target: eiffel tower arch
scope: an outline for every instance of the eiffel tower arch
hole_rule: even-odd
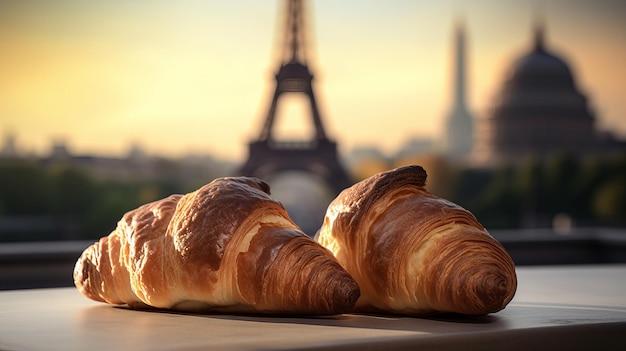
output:
[[[249,143],[249,154],[247,160],[240,171],[242,175],[253,176],[263,179],[268,179],[282,172],[291,171],[302,171],[316,176],[325,182],[336,194],[352,184],[339,160],[336,143],[327,137],[322,121],[312,86],[313,76],[307,64],[305,49],[306,45],[304,26],[304,11],[303,0],[287,0],[286,26],[283,33],[285,38],[282,49],[281,63],[275,77],[275,89],[269,110],[258,138]],[[314,132],[310,140],[281,141],[276,139],[274,131],[277,106],[285,93],[303,94],[310,102],[311,116]]]

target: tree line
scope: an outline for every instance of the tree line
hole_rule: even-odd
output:
[[[99,238],[111,232],[124,213],[146,203],[160,199],[176,193],[184,193],[194,190],[200,184],[210,181],[216,175],[210,174],[194,178],[177,176],[184,170],[175,162],[165,161],[160,163],[157,177],[149,180],[98,180],[82,169],[66,164],[55,164],[49,165],[33,160],[16,159],[2,162],[0,166],[0,241],[20,241],[70,239],[74,240]],[[37,221],[45,222],[50,228],[41,228]]]
[[[619,157],[583,160],[569,154],[562,153],[546,158],[529,158],[516,164],[489,169],[461,167],[440,162],[430,163],[425,166],[430,176],[426,187],[434,194],[452,201],[472,211],[487,229],[506,228],[549,227],[558,216],[571,219],[575,226],[626,226],[626,154]],[[5,160],[0,163],[0,241],[87,239],[96,239],[109,233],[124,213],[146,203],[166,197],[172,194],[189,192],[223,174],[216,172],[200,175],[192,179],[175,176],[181,171],[175,162],[164,163],[158,177],[148,180],[121,181],[96,179],[80,169],[66,165],[47,165],[31,160]],[[43,219],[52,219],[45,229],[35,224]]]
[[[582,159],[567,153],[557,153],[547,158],[528,157],[515,165],[502,166],[494,169],[460,169],[452,170],[448,177],[451,186],[447,189],[436,189],[451,200],[471,210],[487,228],[506,228],[551,227],[556,218],[569,218],[574,226],[626,226],[626,155],[610,158]]]

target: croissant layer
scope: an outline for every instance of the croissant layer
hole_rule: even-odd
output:
[[[271,199],[268,184],[256,178],[234,177],[217,179],[192,193],[172,196],[140,207],[125,214],[114,231],[86,249],[76,263],[74,274],[74,282],[79,291],[91,299],[112,304],[124,304],[138,308],[152,307],[188,311],[209,311],[255,313],[322,314],[344,313],[351,310],[360,294],[358,284],[340,265],[332,253],[305,235],[289,217],[281,204]]]
[[[413,315],[448,312],[478,315],[496,312],[504,308],[513,297],[517,286],[515,267],[511,258],[499,242],[492,237],[469,211],[449,201],[436,197],[425,190],[426,173],[420,166],[407,166],[375,175],[345,190],[329,205],[323,224],[316,237],[319,242],[333,252],[341,264],[359,284],[361,295],[356,304],[356,310],[399,313]]]

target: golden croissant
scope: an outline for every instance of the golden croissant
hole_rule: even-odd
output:
[[[451,202],[434,196],[425,190],[426,173],[420,166],[408,166],[378,174],[362,181],[345,190],[329,204],[322,226],[316,236],[317,241],[332,251],[342,265],[359,284],[361,295],[355,306],[357,311],[384,312],[413,315],[447,312],[474,315],[482,315],[502,310],[513,297],[517,287],[517,281],[514,263],[500,243],[491,236],[470,212]]]
[[[234,177],[217,179],[194,192],[184,195],[175,195],[140,207],[125,214],[114,231],[85,250],[77,261],[74,271],[74,283],[81,293],[94,300],[115,304],[126,304],[135,308],[153,307],[167,309],[204,312],[209,311],[245,313],[316,314],[335,314],[351,311],[359,295],[359,287],[329,251],[304,234],[288,216],[284,207],[269,197],[269,184],[256,178]]]

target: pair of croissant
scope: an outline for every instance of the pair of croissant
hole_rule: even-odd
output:
[[[513,261],[499,243],[489,235],[470,212],[450,202],[433,196],[424,189],[426,174],[420,166],[408,166],[375,175],[345,190],[329,205],[323,224],[314,240],[306,236],[290,218],[282,205],[270,197],[268,184],[259,179],[246,177],[219,178],[192,193],[172,196],[140,207],[125,214],[113,232],[86,249],[78,260],[74,270],[74,282],[80,292],[92,299],[113,304],[126,304],[134,308],[152,307],[188,311],[215,311],[233,313],[315,314],[324,315],[355,311],[384,312],[417,315],[439,312],[450,312],[477,315],[500,311],[514,296],[517,282]]]

